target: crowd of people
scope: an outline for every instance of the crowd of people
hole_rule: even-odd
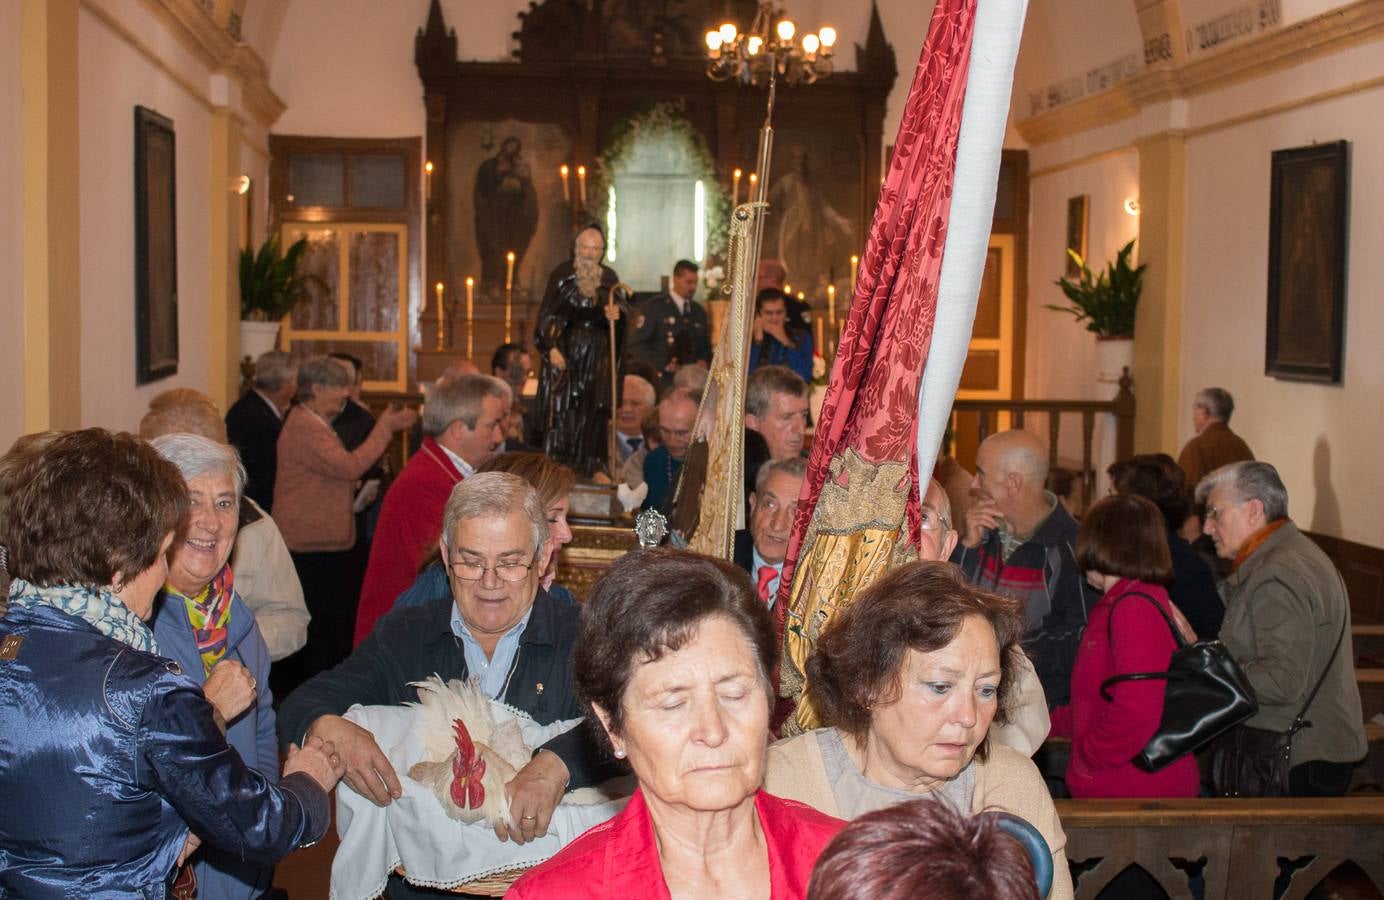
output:
[[[585,228],[573,243],[573,262],[555,274],[535,345],[539,391],[524,395],[534,356],[517,344],[498,348],[487,375],[465,360],[428,388],[421,411],[363,406],[359,359],[266,354],[257,361],[252,387],[222,416],[210,398],[183,388],[155,397],[135,436],[96,429],[26,436],[0,460],[0,735],[0,787],[13,801],[0,827],[0,894],[33,897],[128,893],[155,896],[195,881],[199,897],[254,898],[270,892],[275,862],[323,836],[337,780],[381,808],[401,798],[403,778],[373,734],[344,716],[352,706],[406,704],[423,678],[471,679],[482,694],[543,724],[580,721],[540,745],[504,786],[509,813],[494,825],[496,839],[524,844],[543,836],[567,792],[632,775],[637,786],[624,809],[515,881],[513,897],[907,897],[1072,897],[1073,883],[1054,797],[1195,797],[1209,790],[1192,753],[1152,772],[1134,762],[1163,717],[1163,682],[1120,676],[1166,671],[1180,645],[1223,640],[1259,700],[1248,726],[1282,732],[1309,718],[1291,744],[1290,794],[1342,795],[1366,750],[1344,584],[1328,557],[1291,522],[1283,481],[1228,428],[1233,401],[1217,388],[1196,396],[1197,436],[1180,455],[1140,454],[1109,467],[1109,493],[1076,516],[1049,487],[1052,451],[1026,430],[995,433],[980,445],[965,496],[954,505],[958,465],[945,459],[923,492],[917,560],[896,567],[840,607],[808,657],[806,677],[822,727],[774,741],[783,714],[775,604],[806,469],[811,338],[787,323],[786,298],[771,287],[757,299],[756,350],[745,397],[745,526],[728,561],[669,548],[635,551],[613,561],[582,604],[559,581],[557,554],[571,539],[571,491],[614,464],[635,506],[674,511],[711,353],[694,264],[678,262],[667,294],[636,305],[617,297],[599,229]],[[1031,757],[1052,736],[1071,740],[1064,772],[1041,771]],[[388,878],[391,898],[438,895],[396,873]],[[397,474],[384,457],[397,434],[414,448]],[[610,334],[630,352],[621,371],[609,371]],[[603,403],[617,441],[587,427]]]

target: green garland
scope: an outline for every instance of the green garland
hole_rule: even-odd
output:
[[[708,261],[724,252],[732,200],[718,178],[715,163],[702,135],[683,115],[684,104],[665,101],[650,103],[615,124],[604,150],[596,156],[585,214],[588,219],[605,223],[608,191],[618,166],[646,138],[680,137],[690,148],[690,155],[696,168],[694,175],[702,181],[706,197],[707,243],[706,253]]]

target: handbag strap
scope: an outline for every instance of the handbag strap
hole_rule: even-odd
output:
[[[1187,643],[1174,623],[1171,617],[1157,600],[1143,591],[1129,591],[1116,600],[1112,606],[1107,622],[1108,642],[1113,651],[1113,621],[1115,609],[1125,598],[1132,596],[1142,596],[1156,608],[1167,624],[1178,648],[1186,647]],[[1156,672],[1128,673],[1118,674],[1105,679],[1100,686],[1101,696],[1108,702],[1114,702],[1109,690],[1109,686],[1115,683],[1126,681],[1155,680],[1174,680],[1182,676],[1166,671]]]
[[[1117,599],[1112,606],[1107,622],[1108,643],[1113,647],[1113,620],[1116,607],[1125,599],[1132,596],[1144,597],[1154,606],[1167,624],[1178,648],[1187,647],[1187,642],[1168,613],[1157,600],[1145,592],[1136,590],[1127,592]]]
[[[1342,589],[1342,595],[1345,599],[1345,608],[1343,612],[1341,628],[1331,654],[1317,682],[1309,694],[1306,701],[1293,721],[1289,730],[1292,734],[1305,727],[1310,727],[1310,723],[1304,720],[1305,715],[1315,698],[1332,666],[1342,644],[1349,616],[1349,597],[1343,579],[1337,569],[1336,573]]]

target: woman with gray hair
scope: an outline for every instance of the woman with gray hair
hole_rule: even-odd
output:
[[[1259,711],[1244,724],[1252,729],[1288,732],[1299,715],[1309,723],[1292,738],[1287,790],[1290,796],[1340,796],[1349,788],[1354,765],[1367,751],[1359,692],[1354,673],[1349,601],[1342,578],[1327,555],[1288,518],[1288,492],[1274,467],[1264,462],[1238,462],[1216,469],[1197,484],[1196,500],[1205,507],[1204,531],[1213,540],[1218,556],[1233,562],[1233,570],[1219,588],[1226,609],[1220,637],[1245,673],[1258,698]]]
[[[413,411],[393,406],[381,413],[368,437],[354,451],[348,451],[330,423],[342,411],[354,383],[353,376],[341,363],[324,356],[307,359],[299,366],[297,403],[286,416],[277,447],[278,456],[273,513],[294,561],[310,615],[307,646],[292,658],[284,677],[288,688],[344,659],[351,649],[361,576],[354,562],[355,520],[353,505],[356,483],[386,451],[394,433],[411,428],[417,417]]]
[[[169,551],[167,579],[157,601],[154,634],[163,655],[179,663],[184,674],[200,685],[230,746],[234,747],[246,766],[256,769],[272,782],[277,782],[278,758],[272,697],[269,686],[270,654],[252,614],[236,592],[229,560],[236,536],[246,473],[234,448],[192,433],[169,433],[152,440],[153,449],[179,469],[187,485],[190,504],[184,530]],[[272,887],[272,868],[249,864],[237,856],[209,846],[194,858],[200,898],[256,898]]]

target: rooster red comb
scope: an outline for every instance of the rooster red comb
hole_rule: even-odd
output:
[[[462,719],[454,719],[454,730],[457,749],[452,766],[454,778],[450,791],[451,799],[456,806],[466,809],[477,809],[484,803],[485,793],[481,781],[486,769],[486,762],[476,751],[475,745]]]

